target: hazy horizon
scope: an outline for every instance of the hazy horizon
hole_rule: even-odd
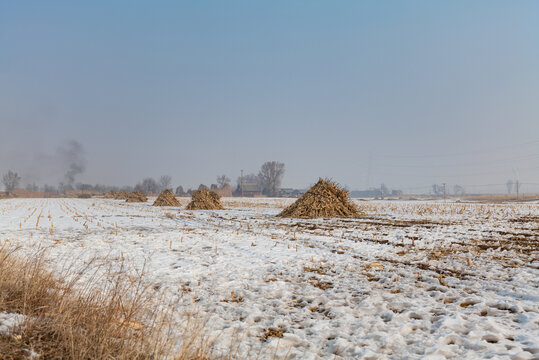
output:
[[[63,180],[74,157],[69,145],[74,141],[82,146],[75,158],[85,166],[73,174],[75,182],[133,186],[144,178],[170,174],[174,186],[192,187],[214,183],[217,175],[225,174],[235,181],[242,171],[256,174],[264,161],[276,160],[286,164],[283,187],[304,188],[321,177],[329,177],[353,190],[386,185],[390,188],[419,192],[435,183],[461,184],[469,192],[503,191],[507,179],[520,180],[523,191],[539,191],[539,28],[539,3],[531,1],[417,2],[283,2],[133,2],[129,1],[78,3],[63,1],[0,2],[0,175],[11,169],[22,175],[23,183],[56,184]]]

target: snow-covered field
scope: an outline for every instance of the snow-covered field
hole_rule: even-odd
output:
[[[140,266],[146,264],[149,280],[155,283],[155,290],[180,298],[179,312],[190,312],[205,319],[222,352],[239,346],[239,357],[252,358],[351,359],[452,358],[539,359],[539,207],[538,203],[496,204],[445,203],[420,201],[357,201],[365,215],[362,219],[332,220],[279,219],[274,215],[293,200],[273,199],[224,199],[227,211],[187,211],[176,208],[154,208],[151,203],[135,204],[102,199],[13,199],[0,201],[0,241],[22,246],[29,253],[45,247],[52,266],[60,269],[67,263],[83,264],[93,258],[124,259]]]

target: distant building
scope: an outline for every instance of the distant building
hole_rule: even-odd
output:
[[[260,189],[259,185],[256,183],[245,183],[241,186],[239,184],[234,193],[234,196],[238,196],[251,197],[260,197],[262,196],[262,192]]]

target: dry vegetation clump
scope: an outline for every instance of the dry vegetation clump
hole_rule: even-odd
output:
[[[147,198],[142,192],[138,191],[134,191],[130,193],[129,193],[126,199],[126,202],[147,202],[148,199]]]
[[[266,341],[271,338],[283,338],[284,331],[283,329],[269,328],[265,330],[263,335],[262,336],[262,340],[265,341]]]
[[[355,204],[350,201],[348,192],[340,188],[336,183],[326,179],[326,180],[320,178],[318,182],[313,186],[300,198],[276,216],[282,217],[295,218],[349,218],[358,217],[361,215]]]
[[[487,203],[500,203],[509,202],[513,201],[514,202],[518,200],[516,194],[486,194],[484,195],[465,195],[460,197],[461,199],[469,201],[475,201]],[[521,194],[518,198],[519,201],[532,201],[539,200],[539,194]]]
[[[104,195],[104,198],[111,199],[115,199],[117,195],[117,194],[114,190],[110,190],[109,192]]]
[[[172,323],[171,312],[159,304],[152,287],[144,282],[141,274],[132,275],[122,266],[122,271],[115,271],[103,265],[93,268],[89,266],[81,271],[72,270],[62,275],[55,275],[46,267],[43,252],[27,259],[19,256],[16,249],[3,246],[0,250],[0,312],[21,314],[25,319],[7,332],[0,333],[0,353],[3,359],[27,359],[31,353],[45,359],[147,359],[164,358],[170,354],[173,344],[171,335]],[[82,273],[90,277],[83,280]]]
[[[216,193],[212,191],[206,189],[203,189],[193,192],[191,202],[187,205],[186,210],[223,210],[224,208],[220,201],[220,196]]]
[[[123,190],[121,190],[116,193],[114,199],[119,200],[127,200],[129,193]]]
[[[173,193],[168,189],[164,189],[158,197],[153,204],[153,206],[181,206],[180,202],[177,200]]]

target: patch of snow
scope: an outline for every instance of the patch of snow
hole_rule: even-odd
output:
[[[25,316],[17,313],[12,313],[0,312],[0,335],[8,335],[15,328],[19,326],[25,322],[26,318]]]
[[[537,357],[539,347],[538,236],[539,204],[483,204],[418,201],[367,201],[357,202],[367,216],[360,219],[326,219],[304,220],[275,218],[276,214],[294,199],[226,199],[231,209],[220,211],[191,211],[156,208],[149,203],[135,204],[103,199],[11,199],[0,201],[0,240],[19,245],[30,255],[38,247],[47,249],[50,265],[59,271],[74,262],[81,267],[96,257],[106,259],[123,258],[139,267],[146,265],[149,279],[162,294],[179,298],[179,319],[182,311],[194,312],[207,321],[209,333],[217,336],[217,350],[225,353],[237,346],[240,357],[311,359],[357,358],[368,359],[417,358],[440,359],[452,358],[473,359],[479,358],[524,359]],[[269,328],[284,330],[282,337],[263,337]],[[173,219],[165,216],[173,211]]]

